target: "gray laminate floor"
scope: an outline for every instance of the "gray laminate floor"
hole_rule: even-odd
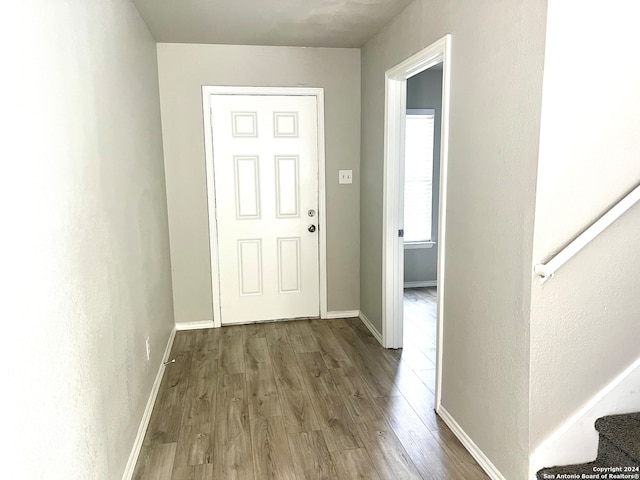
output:
[[[405,349],[396,351],[383,349],[358,319],[321,320],[268,323],[203,330],[177,332],[172,352],[176,362],[167,367],[134,474],[134,479],[210,480],[217,479],[415,479],[471,480],[488,478],[441,420],[435,415],[433,391],[435,340],[435,289],[411,289],[405,294]]]

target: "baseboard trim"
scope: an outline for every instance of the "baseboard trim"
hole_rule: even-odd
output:
[[[473,441],[451,415],[441,404],[437,410],[438,414],[473,457],[492,480],[506,480],[502,474],[482,451]]]
[[[176,331],[175,326],[171,332],[151,391],[143,415],[125,470],[122,477],[123,480],[131,480],[133,476],[135,468],[146,432],[160,387],[165,369],[164,363],[168,361],[175,337]]]
[[[192,330],[201,329],[214,328],[214,324],[213,320],[205,320],[207,321],[184,322],[176,322],[176,331]]]
[[[378,332],[370,321],[363,312],[360,311],[358,316],[371,333],[378,341],[380,344],[384,346],[383,344],[382,335]]]
[[[358,311],[360,310],[346,310],[344,311],[329,311],[327,312],[325,317],[323,318],[330,319],[349,318],[358,317],[360,312]]]
[[[436,287],[437,285],[437,280],[432,280],[428,281],[420,281],[408,282],[404,282],[404,288],[413,288],[432,287]]]

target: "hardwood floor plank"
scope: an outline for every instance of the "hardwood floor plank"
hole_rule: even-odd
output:
[[[271,417],[267,418],[257,418],[250,421],[254,470],[256,479],[271,479],[296,480],[296,475],[292,457],[289,449],[288,439],[283,420],[281,417]]]
[[[246,377],[250,419],[280,415],[282,414],[276,382],[271,363],[270,363],[265,339],[261,337],[260,341],[264,343],[265,361],[256,361],[252,359],[246,362]]]
[[[220,328],[210,328],[208,329],[194,330],[195,338],[192,350],[191,350],[194,361],[205,361],[208,359],[217,359],[219,353],[220,343],[219,339],[220,337]]]
[[[392,380],[381,365],[381,356],[377,358],[372,358],[372,356],[352,328],[332,328],[331,329],[339,344],[342,349],[348,356],[352,362],[353,366],[357,368],[361,376],[366,383],[369,394],[373,397],[390,396],[399,394]]]
[[[266,417],[278,415],[281,415],[281,411],[276,382],[271,364],[267,342],[264,330],[257,330],[253,329],[254,333],[247,336],[245,347],[245,364],[250,418]]]
[[[178,331],[176,332],[171,352],[171,356],[181,352],[192,352],[195,344],[197,335],[197,331],[193,330],[187,330],[183,331]]]
[[[250,368],[255,367],[255,364],[263,362],[270,362],[266,336],[248,335],[246,337],[244,348],[244,360],[245,368]]]
[[[422,370],[414,371],[415,374],[430,391],[435,394],[435,384],[436,376],[435,369],[428,369],[426,370]]]
[[[338,476],[342,480],[381,480],[368,454],[366,449],[353,449],[342,451],[332,452],[331,454]]]
[[[214,479],[235,479],[242,480],[254,478],[253,460],[250,433],[248,406],[245,382],[245,375],[241,373],[220,375],[214,433]]]
[[[171,476],[176,448],[176,443],[164,444],[144,445],[141,449],[133,476],[133,480],[170,480]]]
[[[386,379],[388,379],[393,385],[402,357],[403,349],[384,349],[378,342],[374,343],[364,343],[356,333],[357,340],[354,342],[366,362],[375,364],[376,371]],[[353,319],[354,322],[362,323],[360,319]],[[391,395],[381,395],[384,396],[391,396],[400,393],[396,392]],[[355,331],[354,327],[351,329]]]
[[[405,346],[402,353],[401,357],[401,361],[405,363],[409,366],[414,370],[435,369],[435,364],[428,359],[419,349],[414,346],[411,342],[405,341]]]
[[[143,444],[147,445],[156,444],[177,443],[182,423],[184,399],[186,394],[191,365],[191,352],[178,352],[175,356],[176,362],[169,364],[166,368],[156,401],[149,423]]]
[[[188,381],[188,385],[184,399],[184,411],[182,425],[192,425],[213,423],[216,404],[216,390],[218,375],[217,360],[207,359],[198,360],[194,359],[191,363]]]
[[[308,321],[293,321],[285,323],[290,343],[292,346],[295,353],[317,352],[321,350],[314,336],[310,325]]]
[[[360,318],[356,317],[355,318],[345,319],[346,323],[357,333],[359,337],[364,343],[372,345],[380,345],[377,339],[373,336],[369,330],[364,324]]]
[[[433,393],[423,384],[410,367],[403,363],[399,367],[395,382],[401,393],[429,430],[436,430],[442,428],[447,428],[443,421],[439,418],[435,412],[435,399]]]
[[[178,467],[174,467],[173,474],[172,472],[171,480],[213,480],[213,464],[201,464],[203,465],[198,465]]]
[[[313,430],[319,430],[320,426],[310,400],[308,391],[302,377],[297,358],[290,344],[286,340],[289,338],[285,336],[272,343],[269,347],[271,361],[275,376],[286,429],[288,433],[307,432]]]
[[[344,367],[346,368],[333,369],[329,371],[351,416],[356,423],[364,424],[373,428],[384,429],[388,427],[381,410],[368,394],[367,385],[354,367]]]
[[[209,423],[195,423],[188,425],[183,425],[179,438],[174,463],[175,466],[186,466],[211,463],[213,459],[213,443],[211,434],[213,426]]]
[[[464,480],[486,480],[490,477],[481,469],[477,463],[451,430],[445,428],[430,432],[436,439],[454,464]]]
[[[351,362],[338,343],[333,333],[330,328],[325,322],[325,320],[313,320],[309,323],[317,344],[325,362],[327,368],[338,368],[346,366],[351,366]]]
[[[433,296],[426,288],[405,289],[404,302],[404,322],[405,338],[409,339],[414,338],[420,340],[415,342],[419,346],[427,345],[435,348],[437,313],[435,288]]]
[[[275,344],[282,343],[290,344],[288,334],[286,328],[285,322],[271,322],[269,323],[265,323],[264,326],[265,337],[267,341],[267,345],[270,347]]]
[[[346,319],[342,318],[338,319],[322,319],[322,320],[325,324],[331,328],[350,328],[350,326],[346,323]]]
[[[245,369],[244,360],[244,346],[247,330],[241,325],[234,325],[220,328],[219,343],[220,354],[219,359],[219,369],[226,374],[244,373]]]
[[[358,425],[359,431],[372,461],[380,477],[385,480],[412,480],[421,478],[413,462],[389,425],[386,429],[369,428],[365,425]]]
[[[312,480],[329,480],[338,479],[337,473],[331,456],[329,452],[322,431],[317,431],[304,432],[293,434],[289,434],[288,439],[297,475],[297,479]]]
[[[329,451],[341,450],[361,447],[362,443],[355,428],[355,424],[349,413],[329,372],[319,352],[311,352],[297,354],[305,382],[310,394],[311,403],[318,417]]]
[[[440,446],[435,438],[413,410],[403,396],[377,398],[376,401],[384,413],[397,437],[412,460],[422,478],[431,480],[448,479],[462,479],[461,472],[457,470],[454,463]]]
[[[255,323],[246,325],[245,327],[247,331],[247,337],[251,337],[264,338],[266,335],[265,326],[269,324],[265,322],[261,322],[259,323]]]

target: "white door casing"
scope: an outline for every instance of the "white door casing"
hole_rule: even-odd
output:
[[[403,285],[404,255],[403,242],[398,233],[403,224],[403,199],[404,176],[403,167],[406,106],[406,85],[407,79],[441,62],[443,74],[440,169],[439,220],[437,246],[437,283],[437,331],[435,403],[436,411],[440,414],[442,393],[442,370],[443,346],[445,279],[446,275],[445,260],[447,221],[446,209],[447,189],[450,73],[451,57],[451,35],[445,36],[387,71],[385,75],[385,120],[384,145],[383,228],[382,321],[383,346],[387,348],[401,348],[403,338]]]
[[[319,197],[320,163],[323,141],[319,127],[321,97],[298,91],[293,95],[280,89],[257,89],[245,88],[229,91],[232,87],[204,87],[205,123],[207,142],[207,168],[215,325],[290,318],[318,317],[321,310],[326,311],[326,303],[320,309],[320,296],[326,302],[326,291],[322,285],[324,252],[319,248],[323,203]]]

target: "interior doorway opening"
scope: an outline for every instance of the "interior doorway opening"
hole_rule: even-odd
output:
[[[403,169],[403,213],[404,273],[403,320],[403,357],[414,372],[431,391],[435,393],[435,377],[437,326],[437,254],[439,191],[442,107],[442,62],[431,67],[407,79]]]
[[[408,287],[429,289],[435,287],[436,281],[439,288],[414,297],[414,300],[421,297],[425,304],[433,306],[435,299],[435,320],[431,327],[432,344],[406,346],[432,358],[436,411],[441,404],[442,357],[443,303],[445,288],[446,188],[448,148],[449,83],[450,75],[450,36],[448,35],[386,72],[384,209],[383,216],[384,233],[383,242],[383,345],[388,348],[402,348],[404,344],[405,316],[405,280]],[[412,146],[406,143],[408,124],[407,113],[428,116],[429,112],[412,112],[411,99],[407,97],[409,80],[418,81],[418,75],[429,70],[440,73],[431,76],[441,76],[441,85],[439,109],[440,121],[435,120],[435,112],[432,112],[434,129],[433,138],[439,140],[439,153],[433,152],[431,172],[432,205],[422,207],[422,212],[430,210],[429,219],[432,225],[417,234],[411,223],[416,223],[416,209],[411,206],[412,199],[405,197],[405,190],[416,189],[418,183],[422,182],[422,196],[428,188],[429,179],[418,178],[413,186],[405,185],[405,169],[411,170],[412,165],[405,165],[405,155]],[[431,279],[413,280],[405,277],[405,254],[411,250],[431,251],[431,257],[435,257],[435,277]],[[436,103],[431,100],[432,105],[417,105],[418,110],[436,110]],[[414,246],[405,249],[405,226],[410,229],[407,243]],[[418,224],[424,226],[425,218],[418,215]],[[403,354],[411,355],[413,351],[408,349]],[[420,171],[429,171],[423,164]],[[405,217],[405,203],[409,208]],[[440,132],[434,132],[437,124]],[[437,176],[437,182],[433,182],[433,176]],[[413,267],[415,262],[406,262]],[[437,185],[437,193],[432,192]]]

